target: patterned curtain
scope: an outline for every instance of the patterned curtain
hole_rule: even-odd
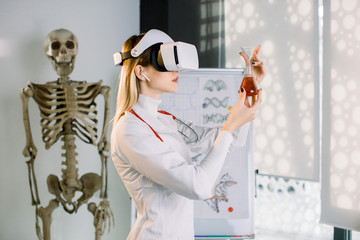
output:
[[[360,57],[360,2],[353,0],[333,0],[324,2],[324,45],[323,122],[323,133],[322,182],[322,221],[335,226],[360,231],[360,226],[360,114],[360,83],[359,79],[360,73],[359,67]]]
[[[268,75],[261,85],[263,92],[263,103],[256,120],[254,122],[254,154],[255,168],[259,169],[259,174],[266,174],[312,180],[319,180],[319,59],[319,38],[318,1],[304,0],[285,0],[281,1],[269,0],[254,1],[250,0],[227,0],[224,7],[225,15],[225,62],[227,68],[234,68],[243,67],[239,53],[242,46],[250,46],[261,45],[260,53],[268,69]]]

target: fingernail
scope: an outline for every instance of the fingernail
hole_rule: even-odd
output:
[[[241,92],[244,92],[244,90],[245,89],[241,88]]]
[[[252,65],[255,65],[255,62],[252,62]]]

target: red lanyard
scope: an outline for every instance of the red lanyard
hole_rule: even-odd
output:
[[[162,110],[159,110],[158,112],[163,114],[170,115],[173,117],[173,121],[174,119],[175,121],[176,117],[170,113],[167,112]]]
[[[157,137],[163,142],[164,142],[157,132],[145,121],[132,109],[129,111],[133,114],[139,119],[149,126],[150,128],[156,136]],[[160,110],[160,111],[157,112],[168,115],[171,115],[175,121],[176,117],[175,116],[165,111]]]

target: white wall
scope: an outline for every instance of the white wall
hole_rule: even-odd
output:
[[[0,202],[0,239],[4,240],[23,239],[37,239],[35,232],[35,209],[31,204],[30,191],[26,164],[22,152],[25,145],[25,133],[22,118],[22,105],[19,94],[28,81],[40,83],[56,80],[57,76],[50,63],[44,53],[43,44],[46,35],[53,30],[59,28],[67,28],[75,34],[79,41],[79,51],[71,79],[93,82],[103,79],[105,84],[111,86],[113,94],[111,100],[111,116],[114,112],[116,93],[117,78],[119,69],[113,65],[112,55],[114,51],[120,50],[123,43],[128,37],[139,32],[139,0],[78,1],[66,0],[59,1],[21,0],[1,0],[0,7],[0,134],[1,139],[0,150],[0,189],[1,193]],[[45,150],[41,137],[39,110],[33,100],[30,100],[30,117],[34,141],[39,150],[35,165],[41,202],[41,206],[47,206],[49,200],[55,197],[47,192],[46,177],[50,174],[55,174],[61,179],[61,148],[62,141],[57,142],[50,150]],[[94,229],[92,225],[92,215],[87,211],[86,206],[82,206],[77,214],[68,214],[60,207],[53,212],[52,239],[81,239],[94,239]],[[115,217],[115,227],[102,239],[125,239],[130,227],[130,204],[129,197],[109,158],[109,197]],[[100,173],[100,161],[95,146],[81,144],[80,140],[76,140],[79,156],[79,176],[90,171]],[[103,109],[103,101],[99,100],[98,105],[100,120]],[[99,202],[98,193],[91,201]]]

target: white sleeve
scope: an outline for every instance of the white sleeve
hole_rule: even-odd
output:
[[[248,134],[251,123],[252,122],[249,122],[243,125],[239,128],[235,130],[233,134],[234,140],[232,143],[230,150],[231,151],[232,151],[245,146],[246,144]]]
[[[189,159],[185,159],[177,152],[172,149],[166,142],[162,142],[152,135],[148,135],[136,136],[133,134],[118,136],[114,135],[115,147],[112,154],[117,154],[119,158],[129,162],[132,167],[149,179],[179,194],[192,199],[206,199],[212,197],[212,189],[215,182],[222,167],[233,138],[229,132],[221,131],[218,135],[207,157],[198,165],[192,164]]]
[[[207,154],[210,150],[222,128],[223,127],[213,127],[199,126],[189,122],[188,125],[191,128],[196,132],[197,137],[197,141],[188,143],[188,146],[193,153],[196,153]],[[184,128],[182,129],[178,129],[180,133],[182,131],[186,134],[191,130]]]
[[[198,142],[192,142],[188,143],[190,150],[194,153],[207,154],[209,151],[219,133],[222,129],[222,127],[211,127],[199,126],[195,125],[191,122],[185,123],[196,132],[198,137]],[[234,139],[231,145],[230,151],[232,151],[245,146],[249,129],[251,123],[249,122],[234,131],[233,136]],[[192,132],[186,127],[178,127],[179,132],[183,132],[184,135],[192,135]]]

